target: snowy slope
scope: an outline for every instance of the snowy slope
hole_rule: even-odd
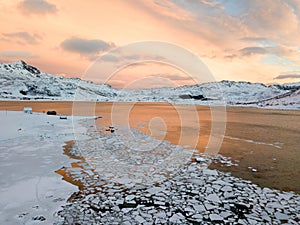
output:
[[[288,91],[272,86],[266,86],[260,83],[239,82],[229,81],[222,81],[189,86],[185,86],[174,88],[163,88],[153,89],[139,90],[131,91],[135,94],[125,93],[123,97],[127,100],[131,100],[132,96],[135,96],[135,100],[146,101],[167,101],[181,103],[194,103],[205,104],[205,102],[210,103],[214,100],[223,100],[229,104],[234,104],[238,102],[250,102],[273,97],[287,92]]]
[[[73,100],[76,91],[77,96],[81,98],[89,98],[98,97],[102,100],[113,96],[117,90],[113,89],[108,85],[100,84],[97,85],[89,81],[82,81],[77,78],[65,78],[61,76],[57,76],[40,72],[37,68],[27,65],[24,61],[19,61],[14,63],[0,64],[0,98],[11,99],[41,99],[64,100]]]
[[[29,65],[22,61],[19,61],[14,63],[0,64],[0,99],[4,99],[57,100],[71,100],[117,101],[168,102],[180,104],[195,104],[204,105],[213,104],[222,100],[228,105],[245,105],[263,107],[268,107],[277,105],[277,108],[285,108],[287,102],[291,108],[297,108],[299,94],[289,95],[283,95],[292,92],[300,88],[300,82],[281,85],[273,85],[267,86],[261,83],[240,82],[228,81],[214,82],[201,84],[190,86],[182,86],[174,88],[160,88],[136,90],[125,90],[115,89],[108,85],[104,84],[96,84],[90,81],[81,80],[78,78],[66,78],[41,72],[36,68]],[[277,96],[285,96],[285,101],[281,98],[274,98]],[[268,106],[266,101],[270,101]]]
[[[287,93],[268,99],[259,101],[253,104],[256,106],[265,108],[282,109],[300,109],[300,89],[296,89],[298,90],[293,90]]]

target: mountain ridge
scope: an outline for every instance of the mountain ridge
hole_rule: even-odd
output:
[[[5,100],[13,99],[18,100],[41,100],[92,101],[131,102],[135,101],[146,102],[169,102],[177,104],[188,104],[211,105],[223,103],[227,105],[239,105],[260,107],[267,108],[300,109],[300,82],[281,84],[266,85],[262,83],[253,83],[245,81],[231,81],[225,80],[217,82],[204,83],[188,86],[168,87],[132,90],[116,89],[107,84],[99,84],[78,78],[67,78],[42,72],[37,68],[28,64],[22,60],[12,63],[0,63],[0,99]]]

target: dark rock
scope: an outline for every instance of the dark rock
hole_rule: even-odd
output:
[[[27,91],[23,90],[18,91],[23,95],[27,95]]]
[[[57,115],[57,112],[55,111],[47,111],[47,115]]]
[[[183,99],[189,99],[200,100],[204,100],[202,101],[209,100],[203,95],[195,95],[186,94],[178,96]]]
[[[252,205],[243,203],[236,203],[236,202],[231,205],[231,210],[238,215],[239,218],[245,218],[244,214],[249,214],[251,210],[253,207]]]
[[[43,216],[36,216],[32,218],[32,220],[39,221],[44,221],[47,219]]]
[[[31,73],[36,75],[41,73],[40,72],[36,67],[31,66],[27,64],[23,61],[22,60],[20,61],[24,69]]]

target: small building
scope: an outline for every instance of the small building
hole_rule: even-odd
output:
[[[62,114],[62,116],[61,114],[59,118],[62,119],[67,119],[67,116]]]
[[[32,108],[30,107],[24,107],[24,110],[23,108],[24,113],[31,114],[32,114]]]

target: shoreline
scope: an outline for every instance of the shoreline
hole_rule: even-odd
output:
[[[28,224],[43,223],[44,220],[47,224],[58,222],[62,219],[56,213],[65,205],[70,194],[78,189],[69,183],[62,181],[62,177],[54,172],[64,165],[72,164],[75,161],[63,154],[63,147],[66,141],[73,139],[74,133],[71,120],[62,120],[57,116],[49,116],[39,113],[26,114],[22,112],[12,111],[0,111],[1,118],[0,139],[1,144],[0,159],[0,196],[1,200],[0,207],[0,224]],[[84,118],[75,117],[74,122]]]
[[[217,107],[219,106],[227,108],[251,108],[264,110],[283,111],[294,111],[299,112],[300,108],[287,108],[265,107],[261,107],[250,105],[244,105],[243,103],[239,104],[230,105],[224,104],[219,105],[217,104],[202,104],[192,103],[188,104],[171,102],[162,102],[164,101],[158,102],[152,102],[132,101],[122,101],[118,102],[110,101],[97,101],[77,100],[54,100],[44,99],[30,100],[10,99],[0,99],[0,103],[7,102],[5,103],[14,102],[21,102],[32,103],[36,102],[59,103],[75,103],[73,102],[80,103],[87,103],[112,104],[116,103],[121,104],[121,103],[128,104],[133,104],[131,103],[140,104],[168,104],[180,106],[185,106],[206,107]]]
[[[74,178],[84,184],[84,188],[73,194],[68,205],[58,212],[68,223],[77,222],[90,224],[99,222],[106,224],[130,222],[136,224],[158,221],[168,223],[193,224],[198,222],[217,223],[261,224],[265,223],[276,224],[287,222],[298,223],[300,219],[297,213],[297,203],[300,196],[292,192],[285,192],[267,188],[261,188],[250,181],[234,177],[229,174],[206,168],[210,160],[199,154],[195,162],[190,162],[178,169],[178,171],[167,179],[153,184],[137,183],[133,180],[121,179],[121,183],[117,180],[105,177],[109,173],[118,165],[110,165],[108,171],[102,170],[100,174],[90,169],[90,166],[85,163],[80,163],[81,174],[76,170],[72,172],[73,168],[69,168],[71,174],[73,173]],[[111,141],[113,137],[105,137],[113,151],[119,152],[119,140]],[[99,128],[94,129],[90,128],[87,135],[94,137],[99,141],[100,137],[94,132]],[[81,146],[90,149],[99,145],[84,141]],[[105,164],[110,161],[102,160]],[[83,151],[74,151],[78,153]]]
[[[68,123],[72,120],[61,120],[56,116],[50,116],[34,113],[30,115],[19,112],[9,111],[8,114],[14,121],[18,121],[14,115],[18,115],[27,121],[22,128],[27,136],[40,134],[50,144],[58,144],[58,150],[53,152],[53,146],[44,146],[46,154],[41,150],[41,142],[34,142],[37,144],[32,146],[33,138],[28,138],[26,142],[22,139],[9,139],[9,143],[13,143],[18,147],[22,146],[21,151],[21,156],[26,155],[26,143],[30,146],[30,151],[39,152],[42,156],[37,158],[41,164],[47,162],[45,169],[53,175],[55,171],[49,168],[57,168],[57,163],[64,166],[66,172],[72,174],[77,182],[83,184],[81,189],[75,191],[73,186],[71,191],[66,194],[65,189],[61,197],[57,198],[57,186],[53,186],[52,195],[48,192],[42,197],[43,190],[41,184],[37,184],[39,188],[39,195],[38,204],[30,201],[29,205],[20,204],[21,209],[17,210],[2,211],[4,222],[15,221],[30,223],[43,223],[44,219],[48,223],[53,221],[55,225],[59,225],[76,222],[82,224],[102,223],[109,224],[117,221],[122,222],[146,223],[155,220],[166,223],[172,223],[191,224],[197,222],[217,223],[221,222],[232,223],[246,223],[256,224],[269,223],[274,224],[286,222],[296,223],[300,221],[300,208],[296,206],[300,199],[299,195],[292,192],[285,192],[268,188],[262,188],[250,181],[235,177],[227,173],[207,168],[210,160],[200,153],[195,160],[179,168],[177,172],[162,182],[158,181],[154,184],[132,184],[130,179],[111,179],[109,173],[112,168],[110,164],[100,164],[107,165],[107,170],[99,173],[94,170],[90,162],[75,162],[71,159],[57,162],[53,158],[49,158],[48,154],[52,152],[53,157],[65,157],[62,145],[58,143],[57,137],[63,137],[63,140],[71,140],[70,137],[74,135],[74,129],[69,126],[60,126],[59,123]],[[90,138],[94,137],[97,142],[100,137],[97,128],[91,120],[96,117],[89,117],[77,122],[84,123],[82,129],[76,129],[80,146],[90,150],[99,150],[96,143]],[[103,151],[105,155],[118,154],[121,146],[118,139],[113,134],[105,138],[111,148],[109,152]],[[53,201],[61,207],[48,212],[55,212],[55,220],[45,212],[45,207],[49,207],[49,201]],[[14,159],[17,148],[8,147],[9,153]],[[58,178],[56,185],[68,183]],[[41,115],[43,124],[38,125],[37,120]],[[91,155],[91,158],[97,160],[97,155]],[[131,143],[135,142],[131,139],[124,137]],[[105,162],[109,158],[99,157]],[[34,167],[32,171],[41,172]],[[28,175],[28,169],[22,170]],[[45,122],[49,120],[53,121],[49,124]],[[175,157],[183,158],[175,153]],[[23,188],[23,184],[19,184],[19,188]],[[171,149],[176,148],[171,143]],[[90,151],[96,154],[100,151]],[[113,168],[118,168],[119,162]],[[7,195],[2,199],[7,201]],[[65,148],[71,147],[65,144]],[[9,160],[11,164],[15,160]],[[67,144],[72,142],[63,141]],[[143,137],[146,135],[140,132]],[[47,175],[43,171],[43,176]],[[27,129],[31,127],[35,129]]]
[[[300,117],[300,111],[268,110],[242,107],[242,108],[231,107],[227,109],[227,126],[225,136],[232,137],[229,139],[224,139],[220,152],[223,156],[232,158],[232,162],[239,161],[239,167],[226,167],[219,165],[213,165],[218,169],[225,172],[230,172],[235,176],[250,180],[264,187],[270,187],[288,191],[295,191],[300,194],[300,180],[295,178],[300,174],[299,161],[300,155],[297,135],[300,131],[297,125]],[[180,106],[176,109],[171,105],[164,103],[157,104],[155,103],[137,103],[131,112],[130,119],[130,126],[136,128],[140,129],[140,131],[151,133],[151,127],[147,127],[152,118],[160,117],[166,122],[167,129],[165,134],[159,133],[158,137],[167,140],[176,145],[179,144],[180,132],[180,118],[178,118],[177,109],[182,110],[188,110],[195,107]],[[193,125],[196,125],[195,129],[200,129],[199,139],[196,148],[201,152],[205,151],[210,133],[210,108],[206,106],[198,106],[197,108],[200,121],[200,128],[192,119],[187,125],[187,136],[195,137]],[[9,102],[8,106],[6,102],[0,102],[0,109],[7,108],[17,110],[22,110],[24,106],[31,106],[33,110],[41,112],[56,109],[58,113],[67,114],[72,114],[72,102]],[[112,124],[111,119],[111,109],[112,103],[97,103],[96,110],[92,113],[104,117],[96,122],[107,127]],[[273,148],[277,141],[284,144],[281,149]],[[84,102],[78,105],[84,109],[91,104]],[[120,109],[115,116],[123,118],[123,113]],[[126,103],[122,103],[117,106],[124,106],[126,109]],[[265,145],[260,145],[255,143],[265,143]],[[250,167],[254,168],[255,172],[251,171]],[[82,115],[86,114],[83,109]],[[154,127],[160,129],[162,127]],[[189,138],[185,141],[189,142]],[[191,143],[195,142],[193,139]]]

